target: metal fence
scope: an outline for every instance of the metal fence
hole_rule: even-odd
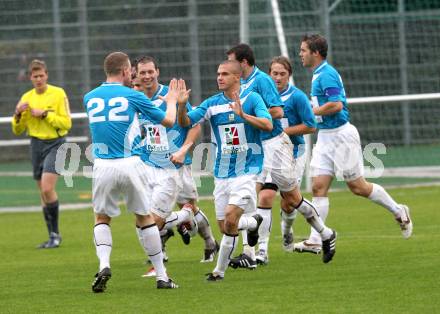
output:
[[[26,74],[26,67],[33,58],[43,58],[49,65],[50,83],[64,87],[70,99],[72,112],[82,112],[82,95],[103,80],[102,62],[105,55],[114,50],[126,51],[133,58],[147,53],[158,59],[161,71],[161,78],[165,83],[173,76],[185,78],[193,91],[192,103],[196,104],[216,91],[216,65],[225,58],[225,51],[240,40],[240,7],[247,3],[249,42],[255,51],[258,65],[265,71],[270,58],[280,53],[270,0],[169,0],[155,1],[127,0],[123,2],[114,0],[0,0],[0,91],[0,116],[10,115],[21,94],[31,87]],[[308,93],[311,75],[301,65],[297,56],[301,37],[305,33],[320,32],[328,37],[330,44],[330,61],[340,70],[349,97],[439,92],[440,85],[440,0],[332,0],[278,0],[289,53],[293,61],[295,84]],[[439,143],[440,126],[438,101],[423,104],[403,102],[391,106],[386,104],[366,107],[359,111],[353,110],[353,119],[365,141],[375,140],[390,144]],[[71,135],[80,136],[88,134],[87,125],[77,119]],[[0,125],[1,139],[13,138],[8,125]]]

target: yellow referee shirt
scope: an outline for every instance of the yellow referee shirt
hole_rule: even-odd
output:
[[[28,135],[34,137],[44,140],[49,139],[54,139],[67,134],[72,125],[68,99],[63,89],[58,87],[54,86],[48,84],[45,92],[41,94],[37,94],[35,89],[30,90],[23,95],[20,102],[27,102],[29,105],[28,109],[22,112],[20,120],[17,122],[14,117],[12,120],[12,129],[14,134],[18,135],[22,133],[26,130]],[[47,116],[44,118],[31,117],[30,109],[42,109],[47,111]]]

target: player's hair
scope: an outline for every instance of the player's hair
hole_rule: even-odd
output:
[[[156,70],[158,69],[158,64],[155,58],[154,58],[150,56],[143,56],[136,59],[137,63],[136,64],[136,72],[138,69],[138,65],[141,64],[153,63]]]
[[[269,66],[269,73],[271,72],[271,68],[274,63],[277,63],[282,65],[288,71],[289,75],[292,75],[292,68],[290,60],[287,57],[283,56],[277,56],[272,59]]]
[[[242,70],[239,62],[235,60],[225,60],[221,62],[220,65],[231,65],[232,71],[233,74],[237,74],[241,76]]]
[[[121,74],[121,73],[124,69],[125,68],[129,66],[129,59],[128,55],[122,52],[115,52],[108,54],[104,61],[104,70],[107,76],[112,76]]]
[[[301,41],[306,43],[311,52],[318,52],[325,60],[327,56],[328,46],[326,39],[325,38],[325,37],[319,34],[313,34],[311,35],[305,35],[303,36]]]
[[[47,67],[45,62],[41,60],[37,59],[35,59],[31,61],[28,67],[28,73],[31,74],[32,74],[33,71],[44,70],[47,74]]]
[[[254,53],[250,46],[246,44],[242,43],[241,43],[236,46],[233,47],[227,51],[227,55],[235,54],[235,59],[240,62],[246,59],[249,65],[251,66],[255,65],[255,58]]]

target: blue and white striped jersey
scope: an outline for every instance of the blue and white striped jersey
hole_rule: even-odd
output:
[[[110,159],[128,157],[135,155],[141,155],[141,150],[139,145],[141,140],[140,127],[138,113],[140,113],[159,124],[165,117],[165,113],[154,106],[148,98],[143,94],[127,87],[119,83],[104,83],[84,96],[83,103],[88,115],[90,129],[93,145],[94,143],[93,153],[96,158]]]
[[[171,128],[167,128],[160,124],[152,122],[148,116],[141,114],[140,117],[141,123],[145,136],[142,143],[142,160],[149,165],[161,168],[180,168],[180,165],[173,164],[170,160],[170,156],[181,148],[185,140],[190,127],[184,128],[180,127],[176,122]],[[163,112],[166,112],[167,104],[158,97],[161,96],[165,96],[168,92],[168,86],[162,85],[160,84],[158,89],[151,99],[152,103]],[[184,164],[191,164],[191,157],[187,153]],[[187,102],[187,110],[191,111],[191,105]]]
[[[214,176],[217,178],[228,178],[235,177],[247,174],[257,174],[261,172],[263,163],[263,153],[260,136],[260,130],[256,129],[234,113],[229,104],[234,101],[225,96],[222,92],[203,101],[199,106],[188,113],[192,125],[202,120],[206,120],[210,122],[212,131],[212,141],[216,149],[216,155],[214,167]],[[263,100],[259,94],[251,92],[244,94],[242,90],[240,95],[243,111],[247,114],[272,120]]]

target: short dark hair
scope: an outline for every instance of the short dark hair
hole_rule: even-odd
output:
[[[138,69],[138,65],[141,64],[146,64],[151,62],[153,63],[156,70],[158,69],[158,64],[155,58],[154,58],[150,56],[142,56],[136,59],[136,72]]]
[[[319,34],[314,34],[310,35],[305,35],[303,36],[301,41],[306,43],[311,52],[317,52],[325,59],[326,59],[328,50],[328,44],[324,36],[323,36]]]
[[[113,53],[108,54],[104,61],[104,69],[105,73],[109,76],[118,75],[122,72],[125,67],[129,66],[129,59],[128,55],[122,52],[113,52]]]
[[[227,51],[227,55],[234,54],[237,61],[242,62],[245,58],[250,66],[256,65],[255,64],[255,58],[254,53],[250,46],[244,43],[240,43]]]
[[[274,63],[277,63],[283,65],[286,69],[288,71],[289,75],[292,75],[292,68],[290,60],[287,57],[283,56],[277,56],[272,59],[269,66],[269,73],[271,72],[271,68]]]

